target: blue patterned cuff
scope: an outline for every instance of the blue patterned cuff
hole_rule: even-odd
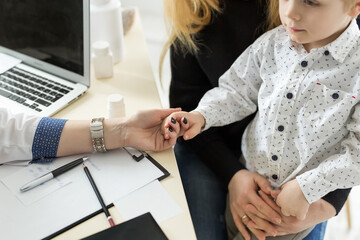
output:
[[[32,146],[33,162],[40,163],[49,162],[53,161],[56,157],[59,142],[62,131],[65,124],[67,120],[44,117],[40,121],[35,132],[34,140]]]

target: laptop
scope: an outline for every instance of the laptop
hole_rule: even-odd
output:
[[[90,49],[89,45],[90,39],[89,27],[90,21],[89,0],[0,0],[0,106],[6,107],[15,113],[27,113],[42,116],[50,116],[66,106],[84,94],[90,85]]]

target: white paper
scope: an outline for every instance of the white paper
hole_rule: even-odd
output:
[[[62,177],[70,178],[72,182],[65,186],[35,202],[30,205],[25,206],[18,199],[1,181],[0,183],[0,239],[25,239],[29,240],[36,239],[41,239],[79,220],[102,208],[95,194],[81,165],[63,174]],[[149,183],[164,174],[146,158],[137,163],[124,150],[120,149],[104,153],[96,153],[89,155],[90,161],[86,163],[94,179],[106,205],[123,196]],[[6,177],[13,173],[22,169],[22,167],[6,166],[4,165],[0,167],[0,177]],[[58,167],[83,156],[77,155],[64,158],[59,158],[53,162],[54,167]]]
[[[21,62],[21,60],[10,56],[2,53],[0,53],[0,74],[3,73],[17,65]]]
[[[18,171],[1,179],[1,180],[16,197],[25,205],[29,205],[41,199],[47,195],[53,192],[70,183],[71,181],[70,179],[62,176],[52,179],[30,190],[25,192],[21,192],[20,189],[24,184],[29,182],[34,179],[47,173],[53,170],[54,168],[53,164],[33,164]]]
[[[145,213],[150,212],[158,224],[168,219],[181,213],[182,210],[171,197],[163,187],[158,180],[156,180],[139,189],[119,199],[114,201],[114,204],[125,220],[128,220]]]

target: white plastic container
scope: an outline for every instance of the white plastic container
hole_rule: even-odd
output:
[[[109,43],[105,41],[97,41],[99,42],[95,42],[92,44],[93,54],[92,61],[96,78],[108,78],[113,76],[113,59],[112,54],[110,51]]]
[[[113,94],[109,96],[108,97],[107,106],[108,118],[112,118],[125,117],[125,108],[124,99],[122,95],[120,94]]]
[[[113,55],[113,62],[116,63],[120,61],[124,56],[124,49],[123,28],[121,10],[121,5],[120,0],[90,0],[90,17],[91,43],[98,41],[105,41],[109,42],[111,51]]]

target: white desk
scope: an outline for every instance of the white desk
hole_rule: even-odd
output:
[[[87,93],[79,99],[55,115],[54,117],[60,118],[79,119],[90,119],[94,117],[106,116],[106,106],[108,94],[119,93],[123,95],[125,100],[126,115],[130,115],[142,109],[146,109],[161,108],[161,104],[150,63],[139,17],[137,12],[135,23],[131,30],[125,37],[125,58],[120,62],[114,66],[114,77],[100,80],[96,79],[93,72],[91,74],[91,86]],[[171,196],[182,209],[182,213],[160,224],[161,227],[169,239],[185,239],[190,240],[196,238],[181,181],[174,154],[172,149],[156,153],[149,153],[172,174],[171,176],[161,181],[162,184]],[[54,239],[78,239],[102,230],[108,228],[108,223],[104,214],[101,214],[89,220],[58,236]],[[110,211],[116,223],[120,223],[124,220],[114,206]]]

